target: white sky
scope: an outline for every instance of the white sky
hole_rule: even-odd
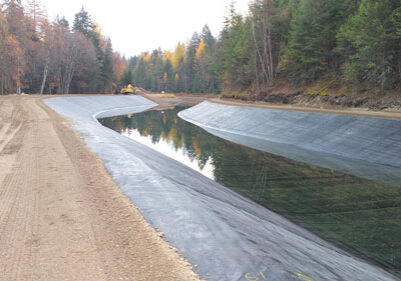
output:
[[[136,55],[144,51],[153,50],[160,47],[164,50],[174,48],[178,41],[185,42],[190,38],[195,31],[200,32],[204,25],[208,24],[214,36],[218,35],[221,30],[224,18],[228,11],[229,0],[114,0],[110,1],[94,0],[69,0],[65,1],[55,0],[39,0],[46,7],[51,21],[58,14],[67,18],[72,26],[74,14],[78,12],[83,5],[92,17],[101,27],[104,35],[111,37],[114,49],[128,57]],[[249,0],[237,0],[237,10],[243,14],[247,13]]]

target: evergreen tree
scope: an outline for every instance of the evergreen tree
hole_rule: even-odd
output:
[[[68,21],[65,17],[64,15],[62,18],[59,18],[59,16],[56,16],[55,23],[56,24],[57,24],[65,28],[69,29],[70,25],[69,27],[69,23]]]
[[[286,50],[286,69],[291,78],[302,83],[309,83],[317,79],[328,70],[336,70],[338,59],[334,50],[336,47],[336,34],[346,18],[353,12],[349,5],[350,0],[328,0],[324,1],[318,0],[300,0],[300,3],[294,14],[291,24],[288,47]]]
[[[214,38],[208,25],[205,25],[202,30],[201,36],[201,40],[206,44],[206,46],[212,50],[214,47],[216,43],[216,39]]]
[[[128,60],[128,68],[133,69],[135,69],[138,59],[138,57],[136,56],[133,57]]]
[[[133,81],[133,73],[131,68],[127,68],[124,72],[121,83],[124,85],[134,84]]]
[[[141,57],[139,57],[135,68],[133,72],[133,80],[135,85],[146,89],[150,89],[149,88],[147,84],[147,70],[143,54]]]
[[[167,82],[164,89],[165,91],[174,92],[177,90],[175,86],[174,77],[175,79],[175,73],[174,73],[171,61],[169,59],[165,61],[164,67],[164,71],[167,75]]]
[[[400,84],[401,54],[401,36],[400,32],[401,4],[400,0],[362,0],[358,13],[351,17],[341,28],[337,37],[339,41],[339,51],[345,54],[347,58],[345,66],[345,76],[349,79],[355,82],[361,82],[365,81],[380,87],[381,89],[392,88]]]
[[[85,35],[85,36],[89,36],[90,32],[91,33],[93,25],[92,22],[91,18],[88,13],[89,12],[85,11],[84,7],[82,5],[81,11],[76,14],[75,13],[75,17],[73,25],[73,30],[75,31],[79,31]]]
[[[198,33],[196,31],[191,38],[189,45],[187,49],[186,59],[185,66],[184,71],[185,69],[184,76],[184,85],[185,89],[183,89],[187,92],[196,92],[196,90],[199,86],[199,80],[195,72],[195,58],[201,39]]]
[[[112,84],[114,79],[113,60],[111,40],[109,38],[106,42],[106,45],[104,53],[104,57],[102,62],[101,73],[103,89],[102,92],[107,94],[108,93],[112,93]]]
[[[92,24],[91,28],[86,35],[89,40],[91,40],[95,50],[96,56],[96,62],[92,70],[92,75],[91,84],[90,88],[95,92],[103,92],[105,88],[104,74],[102,73],[105,61],[105,53],[106,49],[105,47],[106,43],[101,33],[100,27],[96,24]]]
[[[235,12],[231,11],[231,17],[226,19],[226,25],[222,31],[219,52],[219,62],[221,65],[222,76],[224,87],[227,89],[238,89],[242,90],[250,86],[252,82],[251,71],[252,68],[249,53],[249,49],[251,41],[251,24],[249,20],[244,21],[243,17]]]

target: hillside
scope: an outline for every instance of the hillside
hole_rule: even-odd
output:
[[[307,108],[344,109],[362,109],[376,112],[381,111],[388,112],[401,112],[401,95],[399,89],[382,92],[377,89],[373,89],[368,86],[364,87],[361,85],[356,89],[349,83],[340,78],[329,78],[321,79],[307,86],[295,86],[285,80],[278,81],[269,88],[261,89],[250,89],[243,91],[238,91],[232,90],[223,92],[220,96],[221,99],[229,101],[241,101],[249,103],[280,105],[289,105],[302,106]]]

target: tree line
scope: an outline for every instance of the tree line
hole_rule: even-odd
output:
[[[152,91],[185,92],[192,93],[196,92],[203,93],[218,93],[220,90],[218,65],[215,60],[218,49],[217,41],[213,36],[207,24],[199,35],[195,32],[188,44],[178,43],[174,51],[163,51],[159,48],[151,52],[145,52],[138,56],[134,57],[129,60],[129,65],[123,76],[123,83],[127,84],[132,83],[136,85]]]
[[[77,93],[112,93],[122,84],[132,84],[153,91],[200,93],[219,93],[223,91],[264,91],[274,87],[277,82],[284,81],[295,86],[311,84],[325,77],[334,77],[357,88],[361,85],[382,91],[398,89],[401,85],[401,0],[252,0],[247,15],[241,15],[235,9],[235,4],[231,3],[222,31],[217,37],[213,36],[208,26],[204,27],[200,33],[194,33],[189,42],[177,44],[174,50],[156,50],[143,53],[127,60],[113,50],[110,39],[102,35],[100,27],[83,8],[76,15],[72,25],[63,17],[57,17],[53,22],[49,20],[43,7],[38,0],[29,0],[25,6],[18,0],[3,0],[0,4],[0,93],[39,93],[54,94]]]
[[[196,32],[186,44],[178,43],[174,51],[163,51],[159,49],[139,55],[130,59],[129,66],[124,75],[123,80],[153,91],[187,92],[198,93],[217,93],[223,91],[263,90],[274,86],[278,80],[283,80],[295,86],[308,85],[324,77],[336,77],[356,87],[362,85],[381,90],[390,90],[400,87],[401,81],[401,0],[254,0],[249,4],[249,13],[245,16],[236,12],[234,3],[231,3],[222,31],[217,38],[213,37],[209,28],[205,26],[200,35]]]
[[[92,20],[90,15],[83,8],[76,14],[72,27],[64,17],[58,17],[50,23],[42,4],[37,0],[29,0],[25,6],[18,0],[5,0],[0,3],[0,93],[36,93],[57,94],[80,93],[111,93],[122,76],[127,65],[127,61],[117,53],[113,51],[110,39],[102,35],[100,27]]]

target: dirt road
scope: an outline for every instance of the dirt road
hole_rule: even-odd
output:
[[[102,162],[86,149],[83,143],[70,127],[68,122],[46,107],[40,97],[20,96],[0,97],[0,280],[192,280],[198,280],[192,269],[161,236],[151,228],[138,211],[122,193],[105,170]]]

